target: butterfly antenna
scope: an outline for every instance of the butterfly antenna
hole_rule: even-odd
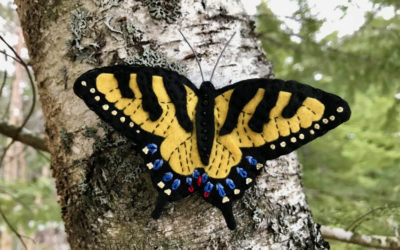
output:
[[[203,83],[204,82],[204,78],[200,62],[196,52],[195,51],[192,47],[191,45],[181,31],[182,30],[178,30],[181,35],[182,36],[184,40],[188,45],[192,51],[194,55],[200,70],[201,75],[202,79]]]
[[[219,62],[225,50],[233,38],[236,33],[235,31],[233,34],[227,42],[224,47],[220,54],[214,67],[210,78],[210,82],[211,82],[216,69]]]

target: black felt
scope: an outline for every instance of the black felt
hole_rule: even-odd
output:
[[[282,116],[285,118],[290,118],[294,116],[299,108],[303,105],[302,104],[306,98],[306,97],[303,93],[299,92],[294,92],[292,94],[288,104],[283,110],[282,112]]]
[[[237,125],[239,115],[244,107],[254,96],[259,89],[251,85],[246,86],[242,85],[234,89],[229,102],[229,107],[227,116],[225,121],[220,131],[220,136],[225,135],[230,133]]]
[[[154,209],[151,215],[153,217],[151,218],[158,219],[160,217],[163,210],[163,209],[168,202],[168,201],[164,194],[160,193],[158,196],[156,204]]]
[[[233,213],[231,204],[230,203],[221,208],[220,208],[222,212],[227,225],[229,229],[234,230],[236,227],[236,222]]]
[[[199,151],[200,159],[204,165],[208,165],[211,151],[213,145],[215,128],[214,121],[214,111],[215,101],[214,97],[215,93],[215,90],[213,86],[210,82],[203,82],[200,88],[198,98],[198,102],[196,108],[196,126],[197,144]]]
[[[271,110],[275,105],[278,98],[279,91],[276,89],[267,89],[264,94],[263,98],[256,108],[256,109],[253,115],[249,121],[249,127],[254,131],[260,133],[263,131],[263,127],[270,119],[270,112]]]
[[[137,83],[140,90],[142,94],[142,101],[143,109],[148,112],[151,120],[154,121],[158,120],[162,114],[162,109],[153,90],[152,85],[152,75],[148,73],[144,72],[140,72],[137,76]]]
[[[118,82],[118,86],[121,92],[122,97],[127,98],[134,98],[134,92],[130,89],[129,85],[130,77],[130,73],[123,70],[118,70],[114,75]]]
[[[165,69],[140,66],[114,66],[91,70],[79,77],[74,84],[74,91],[100,118],[112,126],[118,131],[136,143],[138,152],[143,152],[142,148],[151,143],[157,145],[158,149],[154,154],[142,154],[145,164],[162,158],[160,152],[160,146],[164,138],[144,131],[137,123],[132,129],[128,124],[119,122],[120,113],[115,116],[111,114],[110,110],[106,111],[101,108],[104,104],[115,105],[106,101],[103,94],[99,93],[92,94],[89,90],[96,87],[95,80],[100,73],[114,73],[121,87],[126,80],[126,76],[118,78],[121,72],[137,74],[139,80],[141,75],[145,76],[139,82],[146,86],[139,87],[143,95],[143,106],[145,100],[157,104],[146,104],[146,112],[152,113],[152,105],[157,106],[158,100],[150,97],[155,94],[150,87],[152,83],[150,78],[154,75],[158,75],[166,79],[171,75],[173,84],[168,84],[173,90],[168,91],[169,96],[173,92],[183,93],[181,90],[183,85],[191,88],[198,98],[199,104],[206,100],[207,105],[201,106],[196,110],[196,131],[201,139],[205,132],[199,132],[197,128],[202,126],[214,134],[215,124],[209,122],[214,120],[214,115],[211,111],[215,105],[213,101],[215,97],[233,89],[237,92],[234,103],[240,103],[236,108],[235,114],[231,114],[231,123],[238,119],[236,113],[241,111],[246,103],[241,103],[240,98],[250,100],[258,89],[262,88],[266,93],[253,115],[256,122],[250,121],[253,130],[260,129],[259,121],[263,122],[269,119],[269,111],[275,105],[279,91],[288,91],[297,99],[287,105],[288,115],[298,108],[302,96],[316,98],[326,106],[322,119],[334,115],[335,119],[327,124],[317,121],[321,129],[315,129],[315,134],[310,134],[310,129],[302,129],[298,132],[287,137],[280,136],[277,140],[259,147],[241,148],[243,156],[239,164],[232,167],[227,177],[233,181],[235,185],[241,192],[237,194],[226,184],[226,179],[214,179],[209,177],[207,182],[201,182],[199,186],[192,176],[192,190],[186,182],[187,176],[182,176],[174,172],[165,158],[162,167],[157,170],[149,170],[154,188],[158,191],[159,197],[152,215],[155,219],[159,217],[166,203],[179,200],[195,192],[203,196],[204,200],[219,208],[222,212],[229,228],[235,228],[235,221],[232,209],[233,201],[241,198],[247,189],[254,185],[255,179],[261,171],[247,161],[245,156],[252,156],[257,162],[261,163],[288,153],[324,134],[349,119],[351,113],[348,104],[338,96],[295,82],[288,82],[276,79],[253,79],[242,81],[221,89],[214,90],[211,84],[206,84],[207,91],[198,90],[187,78],[176,73]],[[173,180],[166,182],[165,187],[161,188],[157,185],[162,179],[163,175],[168,172],[173,173]],[[223,204],[223,199],[215,188],[218,183],[222,185],[229,201]],[[172,189],[172,184],[174,180],[180,180],[180,186],[169,195],[164,194],[166,189]],[[208,196],[204,196],[204,188],[208,181],[215,185]],[[298,140],[294,143],[290,143],[290,137],[299,135],[300,133],[306,135],[303,140]],[[208,117],[201,123],[197,116],[204,108]],[[238,172],[238,167],[246,172],[246,177],[241,176]],[[201,177],[206,171],[199,166],[198,170]],[[181,106],[177,97],[173,102],[176,107]],[[280,142],[286,142],[287,147],[279,147]],[[96,94],[101,97],[99,101],[93,99]],[[337,113],[337,107],[342,107],[343,112]],[[246,184],[246,178],[250,178],[252,182]],[[275,146],[273,151],[270,146],[272,142]],[[82,86],[82,81],[86,82],[88,86]],[[204,218],[211,221],[213,218]],[[187,223],[192,223],[189,218]]]
[[[177,84],[177,82],[180,79],[175,75],[167,76],[164,80],[164,85],[169,96],[174,105],[176,112],[176,116],[180,125],[188,132],[192,132],[193,128],[193,124],[189,117],[187,109],[187,93],[185,88],[183,84]]]

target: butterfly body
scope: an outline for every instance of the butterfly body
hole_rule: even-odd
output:
[[[209,160],[215,135],[214,112],[215,101],[214,100],[216,94],[215,89],[211,82],[203,82],[200,87],[198,94],[199,99],[196,108],[196,121],[195,119],[196,127],[197,144],[201,161],[206,167],[209,163]]]
[[[220,89],[215,89],[211,82],[203,82],[199,89],[185,77],[175,72],[160,68],[137,66],[115,66],[91,70],[79,77],[74,84],[74,92],[85,101],[89,108],[96,112],[101,118],[137,144],[144,157],[146,167],[149,169],[153,184],[159,194],[153,217],[158,218],[166,202],[178,200],[197,192],[207,201],[220,208],[230,229],[236,227],[232,211],[232,201],[241,197],[246,189],[253,185],[262,168],[265,161],[289,153],[349,119],[350,110],[346,102],[339,97],[297,82],[274,79],[253,79],[242,81]]]

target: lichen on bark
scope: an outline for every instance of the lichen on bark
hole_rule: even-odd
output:
[[[181,9],[180,1],[178,0],[141,0],[145,6],[146,6],[151,17],[157,20],[163,20],[167,22],[168,23],[173,23],[181,16],[181,12],[180,7]]]
[[[169,62],[165,56],[165,55],[161,54],[154,50],[147,48],[141,54],[132,56],[128,56],[128,57],[124,59],[124,62],[129,65],[142,65],[150,67],[159,67],[164,68],[175,71],[181,74],[185,74],[187,70],[186,65],[175,62]]]

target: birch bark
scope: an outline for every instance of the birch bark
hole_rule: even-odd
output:
[[[72,91],[72,83],[82,73],[97,66],[121,63],[134,63],[171,68],[184,74],[199,86],[201,77],[193,55],[178,33],[180,28],[198,52],[207,79],[210,75],[215,62],[227,39],[236,31],[237,34],[222,58],[213,80],[217,88],[246,78],[272,77],[272,66],[265,56],[254,31],[255,22],[244,14],[242,2],[235,0],[175,0],[171,1],[161,0],[85,0],[75,1],[15,0],[29,50],[45,117],[48,147],[52,155],[52,167],[70,245],[72,249],[131,249],[172,248],[195,249],[199,248],[224,249],[260,248],[273,249],[323,249],[328,246],[321,236],[318,225],[313,222],[301,185],[300,166],[294,153],[268,162],[255,187],[248,191],[246,196],[234,206],[238,227],[235,231],[229,231],[219,211],[195,196],[169,205],[159,220],[151,219],[150,214],[156,198],[156,194],[138,156],[132,149],[132,143],[121,137],[97,118]]]

